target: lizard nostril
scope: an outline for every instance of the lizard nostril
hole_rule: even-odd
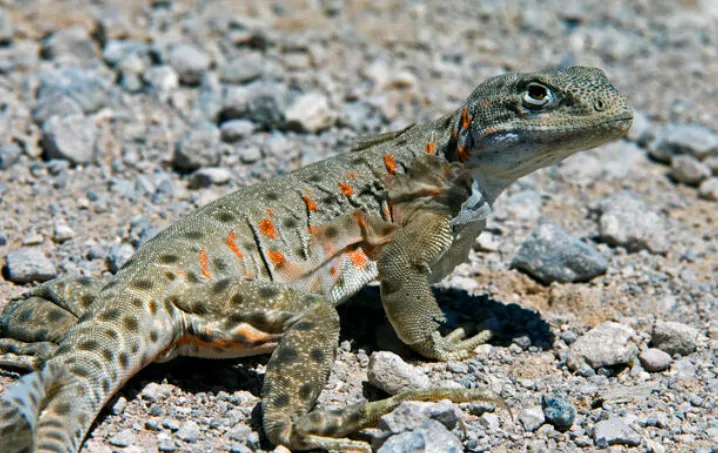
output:
[[[601,111],[604,109],[604,104],[602,100],[600,99],[596,99],[594,102],[594,108],[595,110],[600,112]]]

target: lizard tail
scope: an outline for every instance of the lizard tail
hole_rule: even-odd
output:
[[[53,392],[57,385],[62,383],[67,377],[60,367],[53,365],[48,365],[38,371],[27,374],[7,389],[0,397],[0,450],[4,453],[15,453],[35,451],[35,433],[37,428],[40,411],[46,406],[46,401]]]

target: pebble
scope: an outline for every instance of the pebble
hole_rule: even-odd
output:
[[[134,432],[130,429],[124,429],[110,437],[108,441],[111,445],[119,447],[126,447],[135,443],[136,441],[136,436]]]
[[[653,253],[661,254],[667,252],[669,245],[664,217],[655,212],[635,193],[625,192],[620,192],[601,201],[597,207],[601,214],[599,221],[600,240],[610,245],[623,247],[630,252],[635,252],[645,249]]]
[[[424,389],[429,387],[430,383],[429,378],[420,370],[406,363],[397,355],[390,352],[381,351],[372,353],[370,357],[368,369],[368,379],[371,384],[388,393],[394,395],[412,389]]]
[[[165,398],[171,394],[171,386],[164,384],[159,384],[152,382],[150,382],[143,388],[140,394],[141,398],[149,402],[155,402],[161,399]]]
[[[220,127],[220,133],[222,141],[229,143],[233,143],[249,136],[255,131],[255,125],[250,121],[235,119],[236,120],[225,121]]]
[[[179,77],[176,71],[170,66],[161,65],[148,68],[143,72],[142,77],[143,81],[155,90],[161,93],[168,93],[176,89],[179,85]]]
[[[377,453],[463,453],[464,449],[459,439],[441,424],[433,420],[427,420],[415,430],[407,431],[389,438],[377,451]]]
[[[511,262],[511,266],[528,274],[545,284],[549,284],[553,282],[583,282],[591,279],[606,272],[608,265],[606,258],[591,246],[568,234],[558,227],[551,224],[542,224],[523,242],[517,254]]]
[[[109,268],[112,273],[117,273],[122,266],[134,255],[135,249],[132,245],[126,242],[122,242],[122,243],[114,245],[110,249],[107,258],[107,263]]]
[[[644,369],[650,372],[658,372],[663,371],[669,368],[672,360],[671,356],[667,353],[657,348],[647,348],[639,354],[639,359]]]
[[[697,347],[697,340],[699,333],[695,328],[679,322],[667,322],[657,321],[654,326],[651,338],[652,346],[672,355],[677,354],[684,356],[688,355],[695,351]]]
[[[541,402],[543,413],[547,422],[555,427],[558,431],[566,431],[570,429],[575,419],[576,411],[566,398],[555,393],[553,397],[542,396]]]
[[[219,71],[219,76],[221,81],[227,83],[242,84],[252,81],[261,77],[263,72],[263,63],[261,58],[256,55],[246,55],[233,59],[222,67]]]
[[[250,120],[264,127],[270,128],[283,126],[285,122],[285,114],[289,101],[289,92],[286,85],[279,83],[260,81],[247,85],[245,102],[246,102],[246,119]]]
[[[594,369],[630,364],[639,352],[633,341],[637,334],[633,329],[625,325],[613,322],[606,322],[590,330],[585,334],[577,339],[569,348],[567,363],[570,369],[575,371],[585,364]]]
[[[710,169],[691,155],[680,155],[672,157],[671,161],[671,170],[670,175],[676,181],[690,185],[698,185],[704,180],[710,177],[712,173]]]
[[[199,439],[200,433],[199,426],[196,422],[192,421],[186,421],[181,425],[179,429],[175,434],[178,438],[186,442],[190,443],[194,443]]]
[[[241,145],[239,150],[239,154],[240,160],[243,164],[253,164],[259,161],[262,157],[262,153],[259,147],[252,145]]]
[[[83,164],[91,162],[95,156],[95,144],[97,136],[97,128],[92,120],[81,115],[72,115],[68,116],[52,116],[42,124],[43,136],[43,143],[48,159],[65,159],[74,164]]]
[[[428,419],[436,420],[450,430],[454,429],[461,418],[462,414],[456,405],[447,400],[435,403],[412,401],[402,402],[396,409],[380,418],[378,427],[380,430],[392,433],[396,433],[417,428],[423,422]]]
[[[334,117],[327,98],[322,93],[313,92],[304,94],[294,101],[287,109],[285,113],[288,128],[297,130],[303,132],[316,133],[329,127],[334,123]]]
[[[13,142],[0,147],[0,170],[4,170],[9,168],[18,161],[19,158],[22,153],[20,146],[17,143]]]
[[[0,9],[0,45],[6,45],[12,42],[14,35],[14,26],[12,21],[12,17],[4,9]]]
[[[711,201],[718,201],[718,177],[712,177],[703,181],[699,187],[699,196],[704,199]]]
[[[93,113],[110,104],[110,95],[112,88],[110,81],[91,70],[71,66],[64,69],[38,74],[39,83],[37,94],[38,100],[59,95],[66,95],[78,103],[83,113],[88,114]]]
[[[602,421],[596,424],[593,429],[593,435],[594,441],[599,448],[605,448],[610,445],[621,445],[636,446],[641,444],[641,436],[621,418],[617,417],[612,417],[607,420]]]
[[[15,283],[43,282],[57,277],[57,270],[53,262],[48,259],[40,248],[34,247],[28,247],[16,250],[7,254],[6,259],[7,272],[9,280]]]
[[[58,243],[64,242],[73,238],[75,234],[73,230],[64,222],[56,222],[53,227],[53,240]]]
[[[546,420],[544,413],[541,407],[535,406],[524,408],[519,412],[518,416],[518,420],[526,431],[532,432],[537,430]]]
[[[672,157],[681,154],[689,154],[700,160],[710,155],[718,155],[718,134],[705,126],[694,124],[666,124],[659,128],[656,139],[651,146],[649,152],[650,156],[661,162],[670,162]]]
[[[201,123],[190,128],[188,132],[177,145],[173,160],[173,164],[177,169],[187,171],[195,170],[202,167],[215,166],[219,163],[220,157],[220,151],[219,147],[220,135],[219,129],[213,124],[209,123]]]
[[[181,82],[190,85],[196,85],[200,80],[202,76],[209,68],[211,63],[211,58],[202,49],[190,44],[179,44],[170,49],[168,59],[169,63],[177,73]]]
[[[32,115],[36,123],[41,124],[49,118],[53,116],[66,117],[76,115],[83,115],[83,110],[79,103],[66,94],[59,94],[43,98],[38,101]]]
[[[190,181],[190,188],[196,189],[199,188],[205,188],[214,185],[221,185],[226,184],[232,180],[233,174],[228,169],[221,167],[210,167],[208,168],[201,168],[194,173]]]
[[[58,62],[80,62],[91,59],[99,55],[99,50],[95,42],[89,35],[87,31],[81,26],[71,26],[71,27],[57,30],[44,40],[41,53],[44,58]]]

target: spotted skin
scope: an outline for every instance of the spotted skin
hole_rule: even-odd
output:
[[[434,121],[375,137],[357,145],[355,152],[346,153],[228,195],[185,217],[150,240],[110,280],[66,279],[45,283],[9,304],[0,318],[0,364],[32,370],[0,395],[0,452],[77,452],[96,415],[118,389],[147,364],[183,356],[226,358],[270,353],[263,391],[263,426],[270,442],[296,450],[322,449],[370,452],[369,444],[346,437],[367,426],[405,400],[498,401],[479,390],[434,389],[402,393],[380,401],[359,404],[327,413],[313,409],[333,364],[340,330],[336,307],[372,280],[379,279],[385,312],[402,341],[427,358],[460,360],[491,335],[483,331],[466,340],[462,329],[443,337],[438,333],[444,318],[429,287],[465,260],[495,198],[513,180],[576,152],[622,136],[632,121],[629,107],[598,69],[578,68],[500,76],[482,83],[458,110]]]

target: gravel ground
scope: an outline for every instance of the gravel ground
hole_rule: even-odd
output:
[[[436,291],[452,319],[474,318],[500,333],[494,341],[477,349],[475,357],[460,363],[429,363],[401,348],[379,308],[376,288],[369,288],[341,309],[343,332],[337,362],[320,404],[330,408],[410,387],[446,385],[488,388],[505,399],[515,419],[487,404],[406,404],[365,434],[379,452],[702,452],[718,452],[718,285],[718,130],[718,3],[714,0],[544,1],[386,1],[348,0],[138,1],[5,1],[0,13],[0,253],[0,306],[38,281],[69,275],[109,276],[143,241],[187,212],[233,190],[344,151],[356,136],[395,129],[451,111],[488,75],[574,64],[602,67],[636,107],[636,123],[626,140],[572,157],[559,167],[542,170],[517,182],[497,201],[494,215],[471,255]],[[128,383],[96,421],[82,452],[270,452],[259,425],[259,398],[266,357],[234,362],[184,360],[149,367]],[[17,376],[8,371],[0,376],[0,390]]]

